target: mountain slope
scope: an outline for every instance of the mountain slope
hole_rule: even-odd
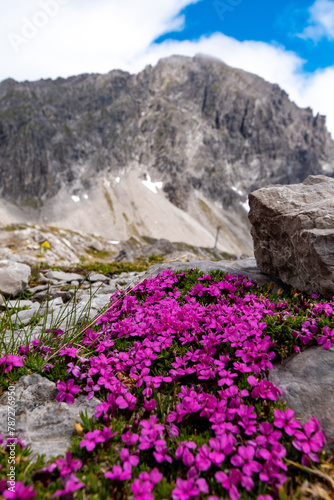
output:
[[[68,226],[80,220],[78,229],[91,231],[93,225],[98,233],[106,229],[115,238],[124,238],[136,233],[157,237],[186,238],[188,242],[196,244],[211,244],[217,225],[222,225],[220,244],[223,249],[235,253],[250,250],[251,243],[247,228],[246,200],[249,192],[266,184],[300,182],[309,174],[323,173],[329,175],[334,174],[334,144],[326,129],[324,116],[313,116],[311,109],[299,109],[278,86],[269,84],[257,76],[231,68],[217,60],[200,55],[193,58],[174,56],[162,60],[154,67],[149,66],[136,76],[116,70],[104,75],[84,75],[63,79],[18,83],[10,79],[0,83],[0,196],[7,207],[13,202],[24,210],[20,215],[32,220],[46,218],[48,222]],[[141,191],[140,186],[157,190],[151,202],[152,210],[146,207],[145,198],[152,196],[148,189]],[[182,232],[183,212],[187,213],[189,230]],[[161,183],[161,190],[144,183],[150,180]],[[122,184],[125,190],[123,196],[117,194]],[[74,210],[79,214],[75,217],[67,215]],[[83,201],[95,199],[93,206]],[[189,241],[195,233],[197,241]]]

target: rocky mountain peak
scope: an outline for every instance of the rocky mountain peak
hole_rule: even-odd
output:
[[[15,203],[17,210],[32,222],[47,218],[47,222],[67,226],[68,203],[75,203],[72,198],[83,200],[84,195],[94,199],[96,210],[110,213],[105,218],[114,237],[124,239],[137,232],[158,238],[165,236],[152,229],[155,222],[142,214],[142,204],[135,192],[129,193],[129,182],[140,183],[148,179],[163,184],[158,196],[180,211],[193,219],[192,228],[198,223],[213,235],[219,223],[231,244],[226,250],[235,253],[252,247],[247,227],[247,196],[249,192],[268,184],[301,182],[310,174],[334,175],[334,143],[326,128],[324,116],[313,116],[311,109],[299,109],[279,87],[247,72],[230,67],[218,60],[204,55],[192,57],[174,56],[160,60],[156,66],[148,66],[136,76],[116,69],[105,75],[85,74],[63,79],[19,83],[9,79],[0,84],[0,196],[4,204]],[[127,177],[126,201],[115,191],[122,176]],[[154,220],[163,220],[164,212],[156,212]],[[181,224],[180,219],[171,218],[169,224]],[[208,241],[196,240],[196,244],[206,245]],[[98,201],[102,198],[105,204],[99,208]],[[122,230],[116,212],[121,214]],[[99,187],[99,196],[92,193]],[[131,203],[137,207],[132,214]]]

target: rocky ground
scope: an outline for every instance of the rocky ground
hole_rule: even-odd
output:
[[[211,248],[200,247],[178,242],[173,243],[166,239],[157,239],[149,237],[133,237],[125,241],[112,240],[98,236],[81,232],[49,226],[26,224],[11,224],[0,228],[0,259],[5,259],[30,265],[38,265],[44,263],[50,266],[75,266],[79,264],[87,264],[97,262],[137,262],[148,263],[157,260],[163,261],[177,259],[181,261],[187,259],[209,260],[236,259],[236,255],[226,253],[219,247],[213,251],[214,242],[213,238]]]

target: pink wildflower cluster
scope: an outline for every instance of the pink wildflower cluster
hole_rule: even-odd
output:
[[[68,499],[72,499],[75,492],[76,491],[85,485],[76,477],[76,473],[82,468],[82,462],[80,459],[72,460],[72,456],[71,452],[67,452],[64,458],[57,459],[56,462],[47,467],[40,469],[34,473],[35,478],[41,480],[46,488],[51,483],[53,474],[56,473],[60,478],[63,484],[63,489],[55,491],[51,498],[62,497]]]
[[[225,496],[233,500],[238,500],[242,490],[252,491],[258,481],[266,482],[270,489],[276,489],[286,481],[287,466],[284,461],[286,449],[282,443],[289,440],[302,455],[303,462],[318,460],[318,453],[325,442],[315,418],[303,426],[294,418],[293,410],[276,410],[273,424],[264,421],[257,414],[253,403],[276,401],[282,392],[266,379],[266,372],[272,368],[274,342],[265,332],[265,317],[286,309],[286,303],[272,304],[269,299],[249,293],[253,283],[239,276],[226,275],[222,281],[215,283],[209,275],[200,278],[189,294],[182,300],[176,286],[179,278],[169,270],[162,274],[135,287],[135,294],[126,296],[118,306],[110,309],[97,320],[100,332],[89,328],[82,343],[95,349],[95,355],[88,359],[80,358],[74,348],[63,349],[60,354],[65,357],[71,378],[68,382],[58,382],[58,400],[72,404],[77,393],[82,389],[90,400],[96,395],[104,401],[96,407],[96,418],[101,418],[104,423],[104,430],[95,430],[86,434],[80,445],[91,453],[100,442],[104,447],[113,435],[109,427],[111,419],[122,413],[129,415],[140,405],[149,413],[156,410],[157,402],[154,396],[157,391],[169,387],[180,387],[174,407],[169,410],[164,424],[159,422],[155,414],[138,422],[135,433],[128,430],[121,436],[124,444],[119,453],[119,463],[105,473],[105,477],[116,483],[130,481],[135,500],[151,500],[154,487],[163,477],[159,469],[160,464],[178,463],[179,476],[172,494],[173,500],[188,500],[199,497],[201,493],[214,495],[217,488],[222,488]],[[208,443],[198,446],[196,442],[179,440],[180,430],[192,422],[210,429],[212,433]],[[156,364],[162,352],[174,345],[182,347],[183,355],[176,355],[167,372],[156,375]],[[138,466],[143,452],[150,453],[157,466],[150,472],[142,473],[133,480],[133,468]],[[115,346],[116,339],[130,339],[132,345],[127,351],[119,351]],[[307,324],[303,324],[303,336],[317,331],[316,321],[312,320]],[[208,484],[205,477],[207,470],[216,479]],[[323,333],[329,338],[329,334],[324,327]],[[237,384],[244,380],[241,390]]]
[[[267,408],[278,400],[282,392],[266,378],[267,371],[272,369],[275,343],[266,331],[266,317],[275,316],[281,323],[292,315],[285,300],[275,304],[265,297],[252,293],[253,282],[241,276],[226,275],[218,284],[209,275],[203,276],[184,298],[176,286],[186,273],[177,276],[166,270],[161,275],[137,285],[132,294],[126,295],[99,318],[95,328],[88,328],[81,343],[90,349],[91,357],[81,358],[78,349],[70,345],[59,352],[67,367],[68,380],[57,382],[57,401],[73,404],[78,393],[84,393],[89,401],[96,396],[102,401],[96,408],[95,418],[100,420],[99,427],[85,434],[79,445],[89,454],[96,453],[99,447],[108,449],[117,433],[112,431],[111,420],[122,415],[129,420],[138,409],[145,412],[141,419],[126,427],[116,439],[121,442],[118,461],[104,475],[111,487],[117,489],[128,480],[134,500],[152,500],[158,484],[164,480],[163,472],[171,466],[177,469],[172,496],[173,500],[193,500],[204,494],[211,500],[218,500],[218,496],[238,500],[241,495],[256,489],[259,482],[266,483],[270,492],[275,492],[287,480],[286,443],[292,445],[304,465],[318,460],[325,438],[314,417],[302,426],[291,409],[276,409],[271,423],[256,407]],[[76,476],[82,465],[81,460],[73,460],[70,452],[66,457],[37,473],[47,487],[56,471],[64,487],[52,496],[70,498],[84,485]],[[302,322],[301,331],[292,333],[303,346],[315,340],[327,350],[334,342],[334,331],[327,326],[319,327],[319,316],[330,317],[334,315],[332,304],[318,304],[310,310],[310,320]],[[6,372],[23,365],[29,350],[38,351],[46,360],[51,350],[38,339],[19,349],[19,356],[8,355],[0,360]],[[193,429],[206,429],[208,439],[205,443],[197,439]],[[174,395],[174,399],[166,404],[159,398],[158,393]],[[160,362],[167,350],[172,357],[162,370]],[[258,500],[273,500],[270,494],[258,495]],[[54,339],[63,336],[63,330],[53,330]],[[42,370],[49,371],[54,367],[47,362]],[[310,305],[304,300],[299,307],[306,309]],[[137,468],[144,465],[148,469],[140,474]],[[163,413],[163,421],[157,419]]]

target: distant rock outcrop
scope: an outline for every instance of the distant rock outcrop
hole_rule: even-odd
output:
[[[221,226],[221,246],[223,250],[240,254],[251,249],[246,209],[248,193],[270,183],[299,183],[309,174],[334,174],[334,144],[326,128],[324,116],[313,116],[311,109],[301,109],[291,102],[284,91],[256,76],[228,66],[218,60],[200,55],[193,58],[174,56],[161,60],[155,67],[149,66],[136,75],[116,70],[104,75],[88,74],[62,79],[19,83],[9,79],[0,84],[0,198],[18,205],[11,207],[11,215],[24,206],[29,222],[51,223],[87,232],[94,232],[118,239],[144,235],[206,246],[214,237],[217,226]],[[163,224],[158,224],[168,216],[169,220]],[[176,233],[176,226],[185,228]],[[144,206],[146,196],[149,202]]]
[[[249,194],[250,211],[249,216],[252,227],[251,232],[254,242],[254,251],[258,266],[262,272],[276,276],[286,283],[308,293],[318,291],[325,296],[333,297],[334,291],[334,179],[323,176],[309,176],[303,183],[289,186],[269,186]]]

